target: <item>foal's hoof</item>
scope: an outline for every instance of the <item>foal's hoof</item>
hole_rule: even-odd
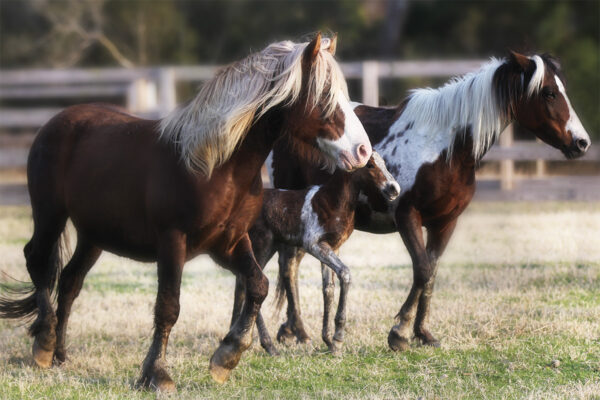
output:
[[[408,338],[403,337],[398,334],[394,328],[392,328],[388,336],[388,344],[391,350],[396,351],[405,351],[409,349],[410,345]]]
[[[238,365],[242,352],[237,349],[233,344],[222,342],[211,358],[209,366],[210,373],[212,377],[217,383],[222,384],[229,378],[231,371]]]
[[[142,373],[142,375],[138,381],[136,386],[142,388],[147,388],[155,390],[159,392],[168,393],[172,393],[176,392],[176,387],[174,382],[166,371],[166,369],[162,366],[155,365],[148,370]]]
[[[423,346],[427,346],[435,348],[440,348],[441,346],[441,344],[439,340],[435,339],[431,340],[427,340],[421,339],[421,342]]]
[[[50,351],[43,348],[40,344],[37,338],[34,341],[32,349],[33,358],[36,365],[41,368],[46,369],[51,367],[53,362],[54,351]]]
[[[280,355],[278,351],[273,344],[268,344],[270,345],[264,345],[263,347],[266,352],[271,356],[278,356]]]
[[[342,356],[342,351],[343,343],[335,340],[333,340],[333,342],[329,345],[328,346],[330,352],[334,357],[338,357]]]
[[[440,348],[441,346],[440,341],[435,338],[428,330],[424,330],[418,331],[415,330],[415,335],[420,341],[423,346],[428,346],[436,348]]]

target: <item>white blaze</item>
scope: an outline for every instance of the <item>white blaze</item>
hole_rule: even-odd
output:
[[[591,142],[589,136],[572,107],[569,98],[567,97],[565,88],[562,82],[559,77],[555,75],[555,80],[560,92],[563,96],[568,106],[569,114],[569,118],[566,124],[565,129],[568,133],[569,130],[575,142],[580,139],[585,139],[589,145]]]
[[[346,170],[350,169],[347,165],[340,161],[340,157],[342,156],[355,167],[361,167],[365,165],[371,155],[372,150],[369,138],[362,124],[354,112],[350,103],[343,94],[339,94],[340,103],[338,103],[344,115],[345,124],[343,136],[335,140],[331,140],[322,138],[317,138],[317,142],[319,147],[333,156],[339,167]],[[366,159],[359,164],[359,160],[356,158],[358,145],[366,145],[367,153]]]

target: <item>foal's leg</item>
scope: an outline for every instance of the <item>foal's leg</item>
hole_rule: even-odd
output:
[[[332,336],[330,329],[330,321],[333,308],[333,301],[335,284],[333,276],[334,272],[325,264],[321,262],[322,282],[322,287],[324,307],[322,329],[322,339],[331,351],[333,351]]]
[[[421,340],[423,344],[439,347],[439,341],[430,333],[426,327],[428,319],[430,304],[434,286],[435,278],[437,271],[437,261],[444,251],[453,232],[456,225],[457,219],[454,219],[443,225],[428,227],[427,252],[430,264],[433,270],[429,280],[425,283],[423,292],[420,297],[415,320],[414,330],[415,336]]]
[[[174,391],[176,386],[166,370],[166,350],[171,329],[178,319],[180,308],[179,302],[182,271],[186,256],[186,235],[178,231],[169,231],[160,236],[158,250],[158,291],[155,309],[154,334],[151,346],[143,363],[141,376],[138,381],[138,386],[143,386],[162,391]]]
[[[288,302],[287,311],[287,321],[281,325],[277,335],[277,341],[283,342],[295,337],[298,343],[310,343],[310,336],[306,333],[301,316],[300,306],[298,292],[298,270],[300,262],[305,253],[301,248],[284,245],[278,249],[279,255],[279,273],[284,285]]]
[[[63,363],[66,359],[66,350],[65,345],[67,325],[72,305],[75,299],[80,293],[85,277],[100,255],[102,250],[80,236],[79,235],[76,249],[71,259],[61,274],[58,287],[58,296],[57,317],[58,321],[56,329],[57,339],[56,350],[54,356],[56,363]]]
[[[266,229],[260,229],[258,222],[249,232],[249,236],[252,242],[252,246],[255,257],[262,270],[275,253],[273,241],[273,236],[272,232]],[[245,284],[241,275],[237,273],[236,280],[235,295],[231,322],[229,327],[231,328],[240,315],[245,299]],[[258,332],[261,345],[267,353],[274,356],[279,354],[273,343],[262,316],[262,313],[259,311],[256,322]]]
[[[350,271],[348,267],[342,262],[329,245],[323,243],[310,248],[310,253],[334,271],[340,282],[340,293],[337,310],[335,318],[335,333],[332,340],[330,339],[329,326],[329,315],[324,316],[322,337],[332,353],[339,354],[344,340],[346,317],[346,306],[347,296],[351,282]],[[329,313],[328,307],[332,305],[327,303],[325,298],[325,313]],[[325,272],[323,272],[323,284],[327,284],[325,277]],[[333,291],[333,286],[332,284],[331,296],[330,303],[332,303]]]
[[[214,380],[220,383],[225,382],[229,376],[232,369],[237,365],[242,353],[252,344],[252,330],[261,305],[268,293],[268,281],[254,257],[249,237],[245,235],[238,243],[233,252],[231,267],[234,273],[243,275],[246,286],[246,297],[242,311],[240,315],[211,358],[210,363],[210,372]]]
[[[393,326],[388,335],[388,343],[391,349],[396,351],[407,350],[411,336],[411,329],[416,315],[418,303],[427,282],[429,282],[434,272],[430,264],[423,240],[421,218],[419,213],[413,207],[406,212],[399,212],[396,216],[396,222],[398,229],[411,257],[413,265],[413,283],[408,297],[402,306],[396,317],[399,323]]]
[[[279,355],[279,353],[273,344],[272,340],[260,311],[258,312],[256,324],[261,345],[269,355]],[[236,283],[234,303],[232,317],[230,327],[231,328],[239,317],[245,300],[245,284],[239,274],[236,277]]]

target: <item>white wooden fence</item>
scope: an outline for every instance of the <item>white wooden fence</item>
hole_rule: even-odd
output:
[[[124,98],[126,107],[133,113],[154,118],[163,116],[176,107],[177,99],[177,83],[182,82],[201,82],[213,76],[218,66],[191,66],[187,67],[167,67],[123,69],[117,68],[56,70],[0,70],[0,101],[18,101],[32,103],[45,99],[67,99],[75,104],[78,98],[100,100],[108,98]],[[485,60],[446,60],[442,61],[368,61],[341,63],[341,67],[347,79],[359,79],[362,83],[362,103],[378,106],[380,79],[419,77],[444,77],[461,75],[478,69]],[[539,176],[545,172],[545,160],[563,159],[559,152],[532,142],[514,142],[511,126],[501,136],[500,143],[487,154],[485,160],[501,162],[501,188],[508,190],[514,186],[514,161],[537,160],[537,169]],[[37,128],[58,112],[60,108],[0,108],[0,129],[13,128]],[[584,159],[600,161],[600,153],[593,147],[592,152]]]

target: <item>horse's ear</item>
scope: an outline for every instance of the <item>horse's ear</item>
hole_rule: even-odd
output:
[[[321,34],[322,33],[318,32],[314,39],[309,43],[304,51],[303,56],[303,62],[305,66],[312,66],[316,60],[319,52],[321,48]]]
[[[330,40],[330,44],[328,50],[332,55],[335,55],[337,46],[337,34],[336,32]]]
[[[519,67],[520,67],[521,70],[525,71],[532,65],[533,61],[528,57],[524,55],[511,50],[510,53],[510,59],[511,63]]]

